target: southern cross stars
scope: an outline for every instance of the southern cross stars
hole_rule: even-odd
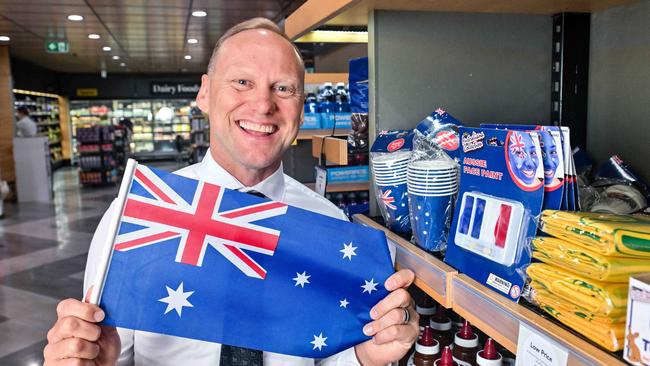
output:
[[[355,252],[355,250],[359,247],[356,247],[352,246],[352,242],[348,243],[350,244],[344,244],[344,248],[339,251],[342,253],[343,253],[343,259],[348,258],[351,262],[352,257],[357,255]]]
[[[365,281],[364,279],[365,285],[360,286],[364,289],[362,293],[366,293],[367,291],[370,295],[372,291],[377,291],[377,290],[376,286],[379,284],[374,282],[374,278],[372,278],[371,281]]]
[[[193,305],[187,300],[195,291],[183,292],[183,282],[181,282],[179,286],[176,290],[172,290],[169,286],[166,286],[168,296],[164,298],[157,300],[161,302],[167,303],[167,307],[164,314],[166,314],[172,310],[176,310],[179,317],[181,317],[183,307],[193,307]]]
[[[347,306],[349,303],[346,298],[342,300],[340,300],[340,307],[347,308]]]
[[[315,350],[317,347],[319,351],[321,350],[323,346],[327,346],[328,345],[324,342],[327,338],[328,337],[323,337],[322,331],[319,335],[319,336],[314,335],[314,340],[310,342],[310,343],[314,345],[313,349]]]
[[[296,281],[295,286],[296,286],[300,285],[303,289],[304,288],[304,284],[310,283],[308,279],[309,277],[310,279],[311,275],[307,275],[305,270],[304,270],[302,274],[296,273],[297,277],[293,278],[294,281]]]

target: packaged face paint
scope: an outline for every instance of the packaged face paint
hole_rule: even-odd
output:
[[[441,149],[445,151],[449,156],[457,161],[460,153],[459,147],[460,143],[458,128],[463,125],[455,118],[441,108],[438,108],[423,120],[416,126],[416,130],[420,132],[434,142]]]
[[[529,131],[536,131],[539,137],[544,169],[544,198],[543,209],[552,209],[557,210],[562,207],[563,194],[567,194],[564,188],[568,182],[565,178],[565,154],[563,150],[562,135],[559,127],[551,126],[518,125],[514,124],[481,124],[481,127],[488,128]]]
[[[460,186],[449,236],[445,261],[464,273],[514,301],[518,301],[525,281],[524,269],[531,262],[530,241],[535,235],[544,195],[544,170],[539,135],[536,131],[503,130],[461,127]]]

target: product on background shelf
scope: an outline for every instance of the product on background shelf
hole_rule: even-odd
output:
[[[409,359],[407,365],[410,366],[433,366],[435,361],[440,357],[440,344],[434,339],[432,330],[428,325],[423,328],[420,336],[415,345],[415,352]]]
[[[409,216],[407,189],[407,168],[411,153],[412,139],[413,135],[408,131],[382,131],[377,137],[371,149],[370,156],[373,180],[377,202],[386,226],[393,231],[400,233],[407,233],[411,231]]]
[[[429,325],[433,331],[434,338],[437,340],[441,347],[445,347],[449,346],[453,344],[454,336],[452,332],[452,324],[451,320],[447,315],[444,307],[438,304],[436,312],[430,319]]]
[[[514,301],[518,301],[526,281],[525,270],[531,259],[530,241],[536,235],[537,223],[542,207],[544,192],[543,165],[541,159],[540,140],[535,132],[460,127],[462,151],[460,157],[461,171],[459,196],[462,200],[456,203],[449,237],[445,261],[472,278]]]
[[[560,209],[568,204],[567,198],[569,193],[567,189],[569,182],[576,183],[575,167],[572,158],[571,150],[565,150],[568,145],[570,148],[570,141],[564,142],[565,134],[560,127],[552,126],[505,124],[481,124],[481,127],[488,128],[523,131],[535,131],[539,139],[542,156],[542,161],[544,168],[544,196],[543,209]],[[572,202],[573,207],[579,207],[578,203]],[[569,131],[568,126],[565,130],[568,138]],[[579,199],[577,195],[572,194],[575,200]],[[570,167],[565,164],[572,164]]]
[[[477,366],[502,366],[502,356],[497,352],[496,347],[492,338],[488,338],[483,349],[478,352],[476,356],[476,362]]]
[[[434,362],[434,366],[459,366],[458,363],[453,360],[452,354],[451,350],[449,346],[445,346],[443,350],[440,358]]]
[[[543,212],[541,230],[550,235],[567,240],[603,255],[618,257],[637,257],[650,258],[650,218],[638,215],[636,216],[578,212],[574,213],[570,212],[548,210]]]
[[[591,313],[606,315],[614,314],[626,306],[627,298],[627,285],[619,283],[606,283],[585,278],[574,274],[562,269],[543,263],[533,263],[528,267],[526,272],[532,279],[531,285],[535,288],[543,289],[567,302],[578,306]]]
[[[438,108],[417,125],[416,129],[433,141],[434,144],[446,152],[452,158],[458,161],[460,153],[460,145],[459,128],[463,124],[441,108]]]
[[[460,331],[455,334],[453,352],[452,351],[453,359],[461,366],[476,366],[476,356],[479,349],[479,338],[477,334],[475,334],[469,322],[465,321]]]
[[[429,326],[430,319],[433,314],[435,314],[436,306],[435,302],[432,298],[425,294],[424,300],[416,305],[416,311],[420,317],[419,322],[420,328],[420,332],[422,332],[425,326]]]
[[[618,257],[607,256],[600,254],[572,241],[549,237],[537,237],[532,241],[533,251],[533,258],[560,268],[565,268],[582,276],[600,281],[611,282],[627,283],[630,276],[636,274],[650,272],[650,258]]]

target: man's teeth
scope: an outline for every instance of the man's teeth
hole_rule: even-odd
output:
[[[245,121],[239,121],[239,126],[247,130],[255,131],[256,132],[269,133],[269,134],[274,132],[276,128],[272,125],[264,125],[253,123],[252,123]]]

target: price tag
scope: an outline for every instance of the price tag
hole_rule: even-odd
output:
[[[516,366],[567,366],[568,354],[567,350],[545,336],[538,333],[526,326],[525,324],[520,322],[519,331],[516,360]]]
[[[321,196],[325,196],[327,181],[327,171],[323,168],[319,166],[316,166],[316,175],[315,192]]]

